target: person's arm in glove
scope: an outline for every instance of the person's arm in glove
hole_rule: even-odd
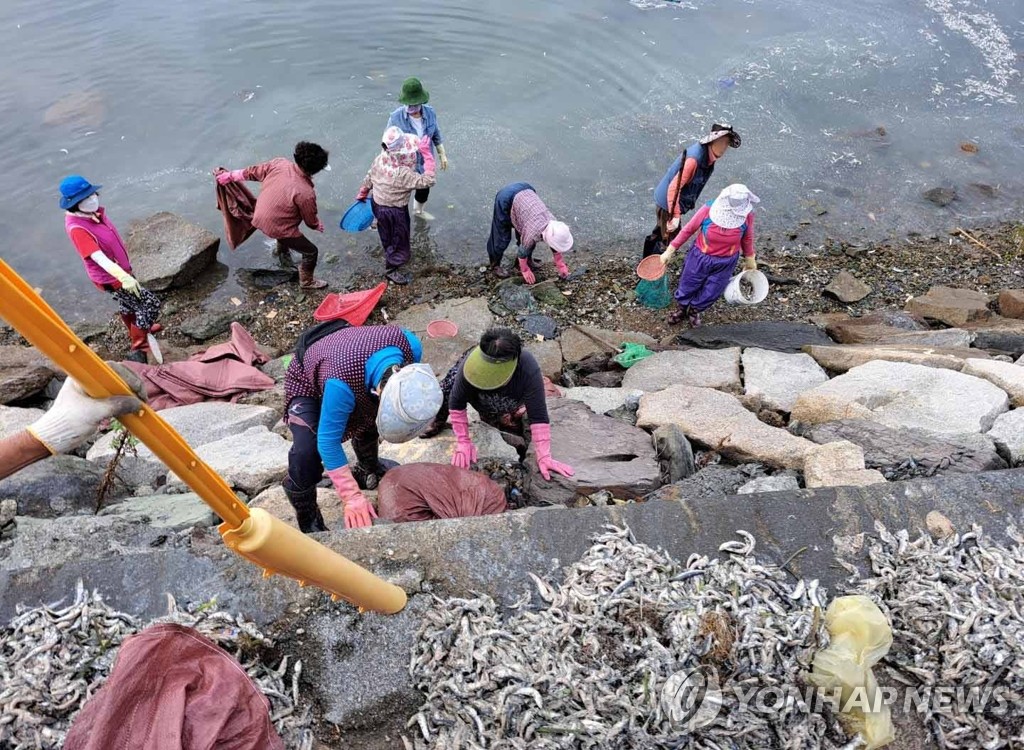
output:
[[[529,265],[529,257],[518,257],[518,264],[524,280],[527,285],[533,285],[536,280],[535,276]]]
[[[436,171],[436,165],[432,150],[432,143],[431,138],[427,136],[423,136],[420,140],[418,149],[420,154],[423,158],[423,162],[424,174],[434,174]]]
[[[562,253],[557,252],[553,252],[553,261],[560,279],[564,280],[568,278],[570,274],[570,270],[569,269],[564,261]]]
[[[225,171],[221,172],[216,175],[217,184],[224,185],[244,181],[244,169],[237,169],[239,170]]]
[[[457,439],[456,449],[451,462],[453,466],[467,470],[477,459],[477,450],[470,437],[468,417],[467,410],[450,410],[450,420]]]
[[[103,399],[91,399],[74,379],[67,378],[51,408],[42,417],[26,429],[0,442],[0,480],[30,464],[49,456],[73,450],[94,434],[104,420],[137,411],[143,402],[136,396],[115,396]],[[142,393],[143,385],[135,374],[116,363],[115,368],[124,380],[138,393]]]
[[[138,296],[141,296],[141,290],[140,285],[136,279],[130,274],[126,272],[115,262],[111,259],[101,250],[98,250],[89,257],[105,271],[116,279],[120,285],[122,289]]]
[[[757,256],[753,255],[743,257],[742,266],[744,271],[757,271],[757,266],[756,257]]]
[[[755,212],[750,212],[747,217],[741,238],[741,252],[743,256],[743,269],[746,271],[753,271],[757,270],[756,253],[754,246],[754,233],[753,228],[755,217]]]
[[[551,455],[551,437],[550,424],[544,423],[530,424],[532,440],[536,448],[536,452],[538,468],[544,480],[550,480],[552,471],[566,477],[574,476],[574,470],[569,466],[553,459]]]
[[[438,156],[440,163],[440,167],[442,171],[446,171],[448,168],[448,164],[449,164],[444,145],[437,145],[436,147]]]
[[[372,525],[372,520],[377,518],[377,514],[371,503],[361,492],[349,466],[345,465],[327,472],[342,502],[346,529],[366,527]]]

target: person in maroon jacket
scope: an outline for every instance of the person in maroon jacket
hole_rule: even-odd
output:
[[[329,170],[328,152],[316,143],[302,141],[295,146],[293,162],[281,157],[243,169],[220,172],[216,177],[218,184],[225,185],[233,182],[254,181],[263,183],[252,218],[252,225],[277,242],[277,253],[283,264],[292,265],[290,253],[294,251],[301,256],[299,267],[300,286],[304,289],[319,289],[327,286],[326,282],[313,277],[318,257],[318,247],[299,230],[302,223],[318,232],[324,232],[324,225],[318,216],[317,199],[312,177],[325,169]]]

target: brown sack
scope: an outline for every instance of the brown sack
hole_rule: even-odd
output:
[[[232,657],[193,629],[173,624],[163,624],[150,627],[124,641],[111,674],[103,688],[89,700],[72,725],[64,745],[65,750],[109,750],[114,747],[140,750],[284,750],[284,744],[270,722],[268,701]]]
[[[478,516],[501,513],[508,509],[503,489],[485,475],[443,464],[417,463],[393,468],[385,474],[378,487],[378,513],[381,518],[399,522]]]
[[[254,233],[255,229],[252,224],[253,213],[256,205],[256,198],[243,183],[229,183],[225,185],[221,185],[215,181],[217,208],[222,213],[227,241],[230,249],[234,250]],[[222,166],[213,172],[215,176],[225,170]]]

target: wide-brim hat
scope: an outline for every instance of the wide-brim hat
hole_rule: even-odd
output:
[[[399,102],[405,105],[420,105],[428,103],[430,98],[428,91],[424,89],[420,80],[414,77],[410,77],[403,82]]]
[[[734,184],[725,188],[719,195],[712,204],[709,211],[709,216],[712,222],[717,226],[724,229],[733,229],[740,228],[747,220],[747,216],[754,210],[754,206],[760,202],[759,198],[755,195],[743,184]]]
[[[390,378],[381,393],[376,422],[378,433],[386,442],[401,443],[413,439],[422,433],[435,418],[443,402],[443,393],[430,365],[416,363],[405,366]]]
[[[60,190],[61,196],[59,204],[62,209],[68,210],[95,193],[103,186],[99,185],[94,185],[80,175],[70,175],[62,180],[60,184]]]
[[[499,360],[488,356],[477,346],[470,353],[463,366],[463,375],[469,384],[481,390],[495,390],[507,384],[512,378],[518,364],[518,358]]]
[[[737,133],[731,125],[715,123],[711,126],[710,133],[699,140],[702,145],[707,145],[723,137],[729,137],[730,141],[731,148],[740,148],[742,141],[739,133]]]
[[[546,226],[542,233],[542,237],[552,251],[563,253],[568,253],[573,249],[574,241],[570,228],[563,222],[556,220],[552,220]]]

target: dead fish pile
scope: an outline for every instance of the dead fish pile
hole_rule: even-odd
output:
[[[533,578],[542,606],[532,607],[529,593],[505,615],[490,597],[437,600],[426,616],[409,664],[414,685],[426,694],[426,702],[407,725],[406,748],[688,748],[697,749],[838,748],[849,741],[832,716],[813,712],[812,706],[797,696],[767,710],[738,697],[758,687],[797,686],[817,647],[828,640],[820,621],[824,594],[815,581],[799,581],[791,588],[782,569],[760,565],[753,555],[754,539],[748,532],[738,532],[744,540],[723,544],[724,560],[693,555],[683,566],[662,552],[637,543],[628,529],[607,527],[580,561],[568,568],[561,584]],[[679,690],[694,674],[716,675],[722,690],[714,694],[706,676],[699,706],[679,705]]]
[[[122,641],[146,626],[137,619],[109,607],[97,592],[87,592],[80,581],[73,601],[20,610],[7,626],[0,628],[0,746],[14,750],[60,748],[75,715],[108,678]],[[310,709],[300,710],[298,683],[302,672],[301,660],[290,663],[286,655],[275,669],[264,663],[253,652],[264,653],[274,645],[251,623],[205,604],[191,612],[179,608],[170,598],[168,616],[159,620],[192,627],[236,657],[271,703],[271,719],[287,747],[308,750],[313,746]]]
[[[912,541],[905,530],[894,534],[877,524],[878,538],[869,547],[873,578],[862,580],[858,590],[882,601],[893,628],[894,644],[884,662],[909,689],[914,688],[922,700],[911,708],[923,718],[940,748],[1024,748],[1024,539],[1014,527],[1006,531],[1013,544],[1007,547],[982,534],[979,528],[936,542],[926,535]],[[974,710],[947,698],[959,695],[974,701]]]

